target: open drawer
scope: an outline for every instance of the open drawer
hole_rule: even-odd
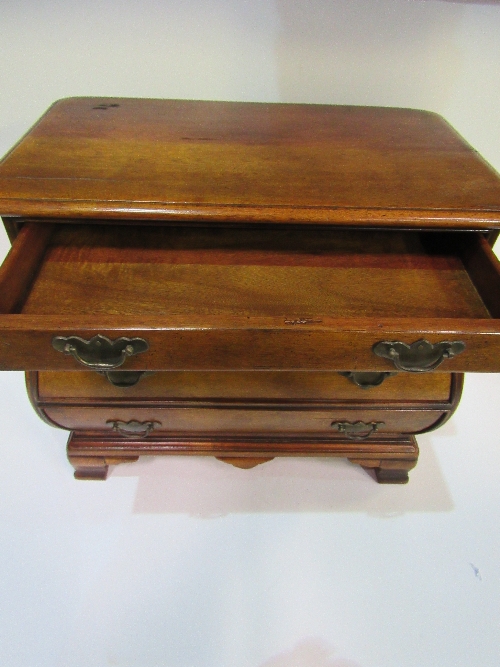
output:
[[[340,230],[329,227],[259,226],[246,227],[152,226],[25,222],[0,272],[0,368],[18,370],[213,370],[458,371],[500,371],[500,266],[486,239],[480,232],[444,232]]]

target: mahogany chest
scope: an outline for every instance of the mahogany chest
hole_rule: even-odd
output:
[[[432,113],[406,109],[308,105],[85,98],[59,100],[0,163],[0,212],[13,246],[0,270],[0,369],[26,370],[28,391],[35,410],[49,423],[69,430],[68,455],[79,479],[105,479],[109,465],[147,455],[170,454],[211,455],[245,469],[279,456],[341,456],[374,471],[379,482],[405,483],[419,455],[415,435],[441,425],[459,404],[463,373],[500,371],[500,265],[491,248],[500,224],[500,178],[440,117]]]

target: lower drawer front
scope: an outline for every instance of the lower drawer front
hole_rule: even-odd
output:
[[[441,410],[404,410],[334,409],[321,411],[315,410],[269,410],[198,408],[134,408],[45,406],[43,410],[51,421],[62,428],[71,429],[108,431],[114,427],[119,433],[146,434],[152,431],[184,434],[193,433],[199,434],[208,433],[231,434],[254,433],[307,433],[321,435],[347,433],[357,437],[373,432],[393,432],[416,433],[431,427],[446,413]],[[350,426],[359,421],[363,422],[368,426]]]
[[[352,380],[335,372],[296,372],[292,371],[272,372],[265,371],[201,372],[161,372],[141,377],[137,384],[127,387],[117,387],[110,383],[106,377],[95,372],[47,372],[29,374],[40,400],[46,402],[78,402],[90,399],[144,400],[148,399],[173,400],[237,399],[244,400],[264,399],[269,400],[304,400],[409,401],[448,401],[450,396],[451,375],[446,373],[423,373],[419,374],[399,373],[388,377],[379,385],[367,389],[357,386]]]

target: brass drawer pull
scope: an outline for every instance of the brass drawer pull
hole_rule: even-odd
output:
[[[106,423],[110,425],[113,430],[125,437],[137,437],[144,438],[148,436],[157,426],[161,426],[161,422],[155,421],[150,421],[140,422],[136,420],[133,420],[126,422],[119,420],[108,420]]]
[[[383,422],[372,422],[366,423],[361,421],[351,422],[346,421],[342,422],[333,421],[330,425],[345,435],[349,440],[360,440],[367,439],[369,436],[378,431],[379,427],[386,424]]]
[[[340,375],[347,378],[357,386],[363,389],[368,389],[379,386],[389,377],[397,375],[395,372],[339,372]]]
[[[131,387],[137,384],[141,378],[141,377],[154,374],[154,371],[97,371],[102,375],[114,386],[124,388]]]
[[[132,356],[146,351],[150,348],[148,342],[141,338],[130,338],[122,337],[113,341],[99,333],[88,341],[77,336],[71,336],[67,337],[57,336],[53,338],[52,343],[54,349],[65,354],[71,355],[80,363],[86,367],[99,371],[104,371],[120,367],[125,361],[128,356]]]
[[[393,362],[396,368],[401,371],[416,372],[422,372],[431,371],[435,369],[446,359],[452,358],[465,350],[465,343],[461,341],[457,341],[451,342],[445,341],[434,344],[422,339],[409,345],[403,342],[395,341],[382,341],[374,345],[372,349],[377,356],[385,358]]]

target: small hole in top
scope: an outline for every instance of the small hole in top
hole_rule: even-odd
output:
[[[110,108],[115,108],[121,106],[117,103],[108,103],[106,104],[104,103],[97,106],[93,107],[94,110],[106,110]]]

